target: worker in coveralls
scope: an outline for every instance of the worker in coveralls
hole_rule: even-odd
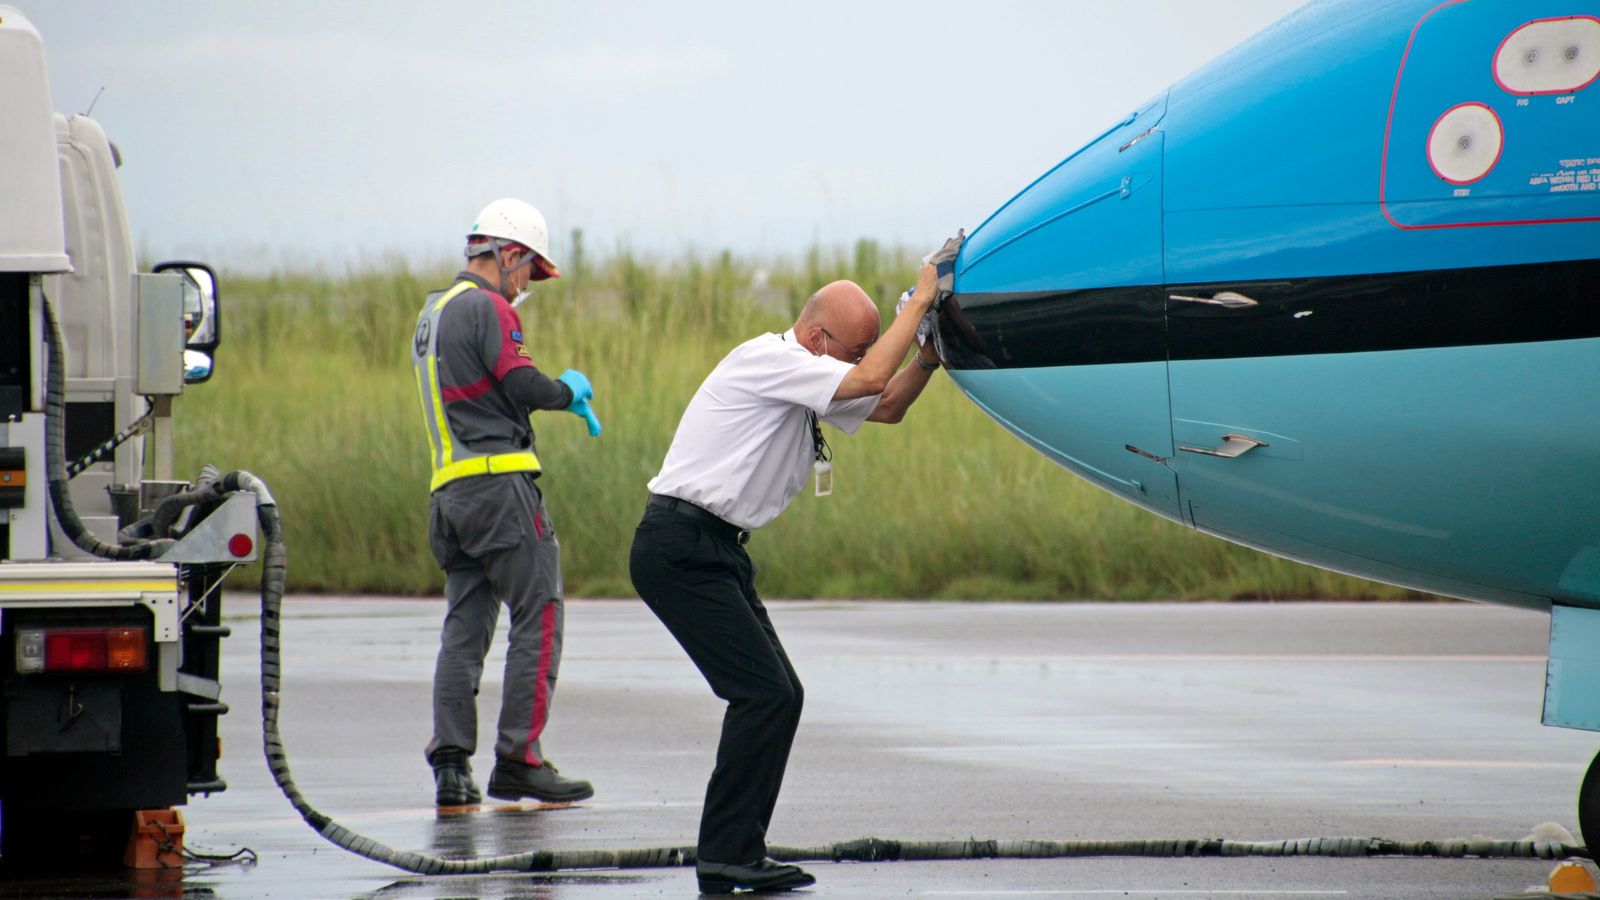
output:
[[[419,317],[411,347],[431,455],[430,548],[446,575],[447,605],[433,688],[433,736],[425,751],[435,775],[437,805],[450,806],[482,802],[469,765],[477,743],[476,694],[502,603],[509,609],[511,621],[493,770],[486,790],[502,800],[578,801],[593,796],[591,783],[562,776],[543,754],[540,740],[550,712],[562,647],[563,593],[557,537],[537,480],[541,471],[529,418],[531,410],[566,410],[586,419],[592,436],[601,430],[589,404],[593,389],[583,373],[569,369],[554,380],[539,371],[531,361],[518,313],[508,299],[522,294],[531,282],[560,276],[549,257],[546,222],[538,209],[518,199],[501,199],[482,209],[466,238],[467,267],[448,290],[429,295]]]
[[[831,492],[831,461],[818,421],[853,434],[866,422],[898,423],[941,364],[931,341],[899,369],[940,285],[935,265],[925,265],[914,293],[881,340],[879,310],[861,288],[847,280],[828,284],[811,297],[788,332],[761,335],[738,346],[716,366],[688,404],[659,473],[648,485],[652,493],[632,545],[630,567],[634,587],[703,674],[715,694],[727,702],[714,769],[707,788],[697,845],[697,877],[702,893],[785,890],[815,883],[809,872],[766,858],[766,836],[801,713],[804,690],[754,586],[755,568],[745,550],[751,531],[772,521],[814,476],[818,495]]]

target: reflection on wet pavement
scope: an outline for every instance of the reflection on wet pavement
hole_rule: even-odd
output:
[[[1537,724],[1548,618],[1520,611],[1456,604],[1359,605],[772,603],[773,617],[807,689],[807,707],[770,837],[778,845],[811,846],[867,836],[909,839],[1085,839],[1219,836],[1247,841],[1358,833],[1411,841],[1481,834],[1516,840],[1541,821],[1571,822],[1573,798],[1596,739]],[[285,606],[283,734],[296,781],[311,803],[340,823],[393,847],[455,858],[560,850],[692,845],[722,710],[682,652],[639,602],[571,602],[560,686],[546,740],[565,771],[596,783],[596,799],[573,805],[503,804],[436,810],[423,747],[428,738],[430,682],[442,605],[426,601],[293,599]],[[223,770],[229,789],[185,808],[190,850],[227,853],[248,845],[260,855],[259,865],[188,865],[183,872],[6,873],[0,896],[86,898],[424,897],[575,898],[695,894],[692,868],[428,878],[410,875],[338,850],[305,826],[276,789],[260,756],[255,610],[249,598],[228,597],[224,669]],[[1085,860],[814,865],[818,895],[867,897],[1103,894],[1488,898],[1542,882],[1547,863],[1402,860]],[[504,636],[487,663],[480,701],[482,731],[492,733]],[[486,742],[473,759],[480,778],[493,762]]]

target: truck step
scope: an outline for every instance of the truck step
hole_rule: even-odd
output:
[[[187,793],[191,795],[198,794],[208,794],[221,792],[227,790],[227,784],[225,780],[218,778],[206,781],[196,781],[188,782],[186,786]]]

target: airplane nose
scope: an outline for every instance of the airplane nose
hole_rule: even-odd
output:
[[[1160,186],[1164,96],[1141,108],[1013,198],[971,235],[956,262],[954,296],[943,308],[936,323],[939,348],[952,377],[975,403],[1020,438],[1081,477],[1164,516],[1178,518],[1175,475],[1165,461],[1173,454],[1168,410],[1162,279]]]

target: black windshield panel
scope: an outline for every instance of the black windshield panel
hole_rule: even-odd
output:
[[[1220,359],[1383,351],[1576,339],[1600,337],[1600,259],[1531,265],[1264,281],[1036,293],[956,295],[940,313],[938,334],[947,367],[954,369],[1057,367],[1176,360]],[[1229,292],[1256,301],[1252,307],[1228,308],[1175,298],[1212,298]]]

